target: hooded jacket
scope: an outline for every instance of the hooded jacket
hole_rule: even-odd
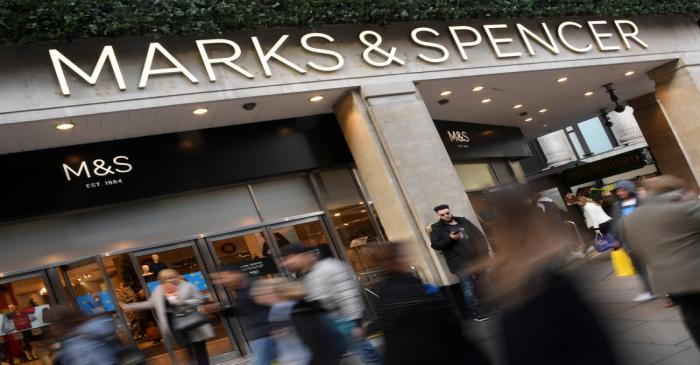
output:
[[[451,225],[441,220],[431,225],[430,239],[432,248],[442,253],[445,258],[446,262],[451,273],[457,274],[467,268],[470,262],[475,263],[488,257],[488,243],[485,237],[477,227],[464,217],[459,217],[455,216],[456,225]],[[461,230],[464,234],[464,238],[457,240],[453,240],[449,234],[457,229]]]

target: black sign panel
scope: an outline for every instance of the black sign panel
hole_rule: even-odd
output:
[[[572,186],[596,180],[641,168],[650,163],[653,163],[653,159],[647,149],[638,149],[586,164],[562,171],[560,175],[561,182],[567,185]]]
[[[522,159],[532,156],[530,149],[519,128],[458,122],[435,120],[434,122],[447,151],[452,161],[466,161],[478,159],[497,158]]]
[[[218,186],[294,172],[352,163],[352,158],[334,115],[317,116],[241,125],[75,146],[0,156],[0,167],[3,172],[0,187],[4,195],[0,212],[0,221],[4,221],[56,212],[79,209],[149,197]]]

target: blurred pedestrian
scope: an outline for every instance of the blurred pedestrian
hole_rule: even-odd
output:
[[[346,340],[348,348],[354,352],[364,363],[370,365],[381,364],[382,356],[366,338],[363,324],[364,308],[360,286],[354,275],[353,269],[343,262],[331,257],[321,258],[316,251],[299,243],[292,243],[282,249],[283,258],[282,265],[288,270],[297,274],[303,284],[306,301],[311,302],[317,301],[329,314],[337,328]]]
[[[479,229],[467,219],[463,217],[453,216],[449,206],[445,204],[440,204],[433,209],[440,219],[431,225],[430,232],[431,247],[435,250],[441,252],[451,273],[458,277],[464,298],[472,313],[475,321],[485,321],[490,318],[481,307],[475,286],[475,279],[477,275],[486,275],[485,272],[475,272],[465,273],[469,266],[489,259],[488,242]]]
[[[700,349],[700,282],[697,277],[700,270],[700,199],[689,199],[688,186],[683,180],[674,176],[664,175],[646,180],[643,184],[648,194],[644,204],[622,221],[623,236],[633,253],[639,257],[649,268],[652,287],[658,293],[669,293],[674,302],[680,306],[684,321],[696,344]]]
[[[628,216],[634,212],[641,203],[637,198],[637,187],[632,181],[621,181],[615,184],[614,193],[619,200],[613,204],[611,211],[611,216],[613,220],[610,232],[622,245],[628,253],[632,263],[643,285],[643,292],[637,295],[633,300],[637,302],[647,301],[656,298],[653,294],[646,267],[631,251],[625,242],[620,231],[621,224],[624,217]]]
[[[505,363],[511,365],[562,365],[617,364],[609,340],[592,311],[567,277],[556,269],[561,259],[568,251],[566,243],[550,235],[543,221],[546,218],[527,209],[537,209],[517,204],[518,200],[514,200],[514,204],[508,209],[501,209],[501,218],[504,222],[499,254],[492,260],[490,273],[503,314],[501,322]]]
[[[58,350],[52,362],[56,365],[117,365],[119,360],[120,343],[115,339],[116,335],[112,317],[102,315],[86,317],[78,309],[68,306],[60,306],[52,310],[52,331],[61,336],[58,343]]]
[[[387,277],[378,285],[379,304],[376,309],[377,319],[368,326],[368,333],[382,332],[385,344],[384,365],[419,365],[430,364],[453,365],[476,365],[489,364],[488,360],[480,350],[464,336],[458,317],[449,304],[440,296],[426,294],[422,282],[412,273],[401,243],[395,242],[383,243],[375,256],[378,266],[388,271]]]
[[[251,365],[271,365],[277,357],[277,353],[274,341],[270,336],[271,327],[268,319],[270,310],[269,305],[257,303],[251,293],[251,286],[256,281],[247,274],[237,271],[224,271],[216,273],[212,273],[211,276],[214,283],[224,285],[234,293],[234,305],[223,306],[219,303],[208,304],[201,307],[206,313],[213,313],[218,312],[223,315],[238,317],[243,328],[252,353]]]
[[[543,221],[546,225],[546,229],[549,233],[550,236],[555,237],[566,244],[570,249],[570,253],[571,257],[581,259],[585,258],[584,254],[576,251],[577,247],[577,242],[572,237],[571,232],[567,228],[565,220],[563,217],[564,213],[562,209],[550,198],[546,197],[542,197],[539,193],[534,193],[530,198],[539,210],[541,210],[545,217]]]
[[[126,304],[121,302],[120,306],[127,311],[134,311],[155,310],[158,327],[163,338],[174,341],[181,346],[186,348],[191,358],[199,365],[209,365],[209,358],[206,346],[206,340],[214,336],[213,326],[203,321],[197,321],[197,325],[187,330],[177,330],[183,321],[188,321],[197,315],[197,307],[203,303],[203,298],[196,286],[182,279],[178,272],[172,269],[161,269],[158,274],[159,285],[153,290],[148,301]]]

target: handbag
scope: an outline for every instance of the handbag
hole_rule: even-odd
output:
[[[620,242],[616,239],[609,233],[602,234],[597,232],[593,242],[593,246],[596,251],[600,253],[605,252],[612,249],[617,249],[621,247]]]
[[[189,331],[198,328],[210,322],[208,316],[200,312],[195,308],[188,309],[177,312],[173,321],[173,331],[184,332]]]

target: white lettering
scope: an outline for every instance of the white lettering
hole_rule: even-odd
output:
[[[147,85],[148,79],[150,75],[157,75],[177,73],[182,73],[194,84],[198,83],[198,81],[191,72],[184,67],[179,61],[166,50],[163,46],[156,42],[150,43],[145,64],[143,68],[138,88],[145,88]],[[174,67],[170,68],[157,69],[153,70],[152,67],[153,59],[156,51],[163,55]]]
[[[272,75],[271,68],[270,70],[269,60],[273,58],[278,61],[292,69],[302,74],[306,74],[306,70],[283,57],[276,53],[277,51],[282,45],[289,36],[290,35],[285,34],[280,38],[270,50],[266,53],[263,51],[257,37],[251,37],[254,46],[260,62],[264,70],[267,77],[271,77]]]
[[[506,29],[508,25],[504,24],[497,24],[493,25],[483,25],[490,43],[498,58],[506,58],[519,57],[522,55],[520,52],[502,53],[498,45],[498,44],[503,43],[509,43],[513,42],[513,38],[495,38],[493,34],[492,35],[492,30],[499,29]]]
[[[568,42],[568,41],[564,36],[563,32],[566,27],[572,26],[579,29],[583,29],[583,26],[575,22],[567,21],[560,24],[558,28],[558,36],[560,40],[564,46],[572,51],[579,53],[584,53],[589,51],[592,49],[592,45],[588,44],[583,48],[579,48],[575,46]]]
[[[448,136],[451,142],[456,142],[454,141],[466,143],[470,142],[470,139],[466,131],[447,131]]]
[[[596,42],[598,46],[601,51],[613,51],[620,50],[620,46],[605,46],[602,41],[603,38],[612,38],[614,34],[610,33],[600,33],[596,30],[595,25],[606,25],[608,21],[588,21],[587,23]]]
[[[644,48],[648,48],[648,45],[644,42],[638,37],[639,30],[637,26],[634,22],[627,20],[615,20],[615,25],[625,45],[626,49],[630,49],[631,47],[628,38],[632,39]],[[632,29],[631,33],[624,32],[621,26],[623,24],[629,25]]]
[[[216,76],[211,65],[218,63],[223,64],[238,72],[244,76],[251,79],[254,78],[254,75],[232,62],[240,57],[241,53],[241,50],[237,43],[224,39],[211,39],[209,40],[197,40],[196,42],[201,58],[203,62],[209,78],[211,82],[216,81]],[[231,56],[223,58],[210,58],[204,46],[208,44],[225,44],[230,46],[234,52]]]
[[[560,52],[558,47],[555,43],[554,38],[551,33],[545,22],[541,23],[545,34],[548,40],[548,42],[534,33],[524,26],[518,22],[516,25],[518,31],[529,52],[530,56],[534,56],[535,52],[531,43],[530,40],[531,39],[548,49],[551,53],[555,54],[559,54]]]
[[[475,46],[481,43],[482,39],[481,35],[475,28],[467,26],[451,26],[447,29],[449,29],[455,44],[459,51],[463,60],[468,60],[468,57],[463,47],[470,47]],[[457,31],[461,31],[464,30],[471,32],[474,36],[474,40],[470,42],[462,42],[458,36]]]
[[[126,156],[121,155],[113,158],[113,163],[118,166],[124,167],[124,169],[115,168],[117,169],[114,169],[118,172],[123,173],[127,173],[133,170],[133,165],[127,162],[122,162],[121,160],[127,161],[130,159]]]
[[[70,174],[72,174],[77,177],[80,177],[84,171],[88,178],[92,177],[91,176],[87,164],[84,160],[83,162],[81,162],[80,166],[77,172],[71,168],[71,167],[66,164],[62,164],[67,181],[71,181],[71,177]]]
[[[59,82],[62,94],[66,96],[70,95],[70,91],[62,66],[63,63],[84,80],[91,85],[95,85],[106,61],[109,60],[111,67],[120,90],[126,90],[126,86],[114,51],[112,46],[105,46],[102,51],[94,69],[90,76],[56,49],[50,49],[49,52],[53,66]]]
[[[434,58],[426,56],[422,53],[418,53],[418,57],[423,60],[430,63],[441,63],[445,61],[449,58],[449,52],[446,47],[440,44],[421,40],[418,37],[418,33],[423,32],[427,32],[437,37],[439,34],[437,31],[431,28],[424,27],[420,27],[415,29],[411,33],[411,37],[414,42],[420,45],[432,48],[438,49],[442,52],[442,57],[438,58]]]
[[[326,72],[330,72],[338,70],[342,68],[344,64],[344,59],[341,54],[337,52],[329,50],[313,47],[308,44],[309,39],[315,37],[322,38],[332,43],[335,40],[330,36],[323,33],[310,33],[305,35],[301,39],[301,43],[303,48],[309,52],[328,55],[334,57],[338,62],[333,66],[323,66],[319,65],[312,61],[308,62],[308,66],[319,71]]]

